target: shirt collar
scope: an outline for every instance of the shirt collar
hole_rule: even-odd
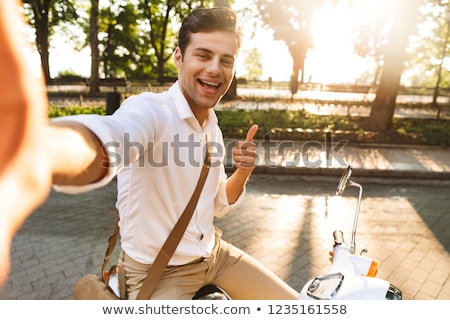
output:
[[[178,80],[169,88],[170,95],[175,103],[176,109],[181,119],[193,119],[197,121],[186,99],[182,93]],[[204,128],[206,128],[212,125],[217,125],[218,121],[217,117],[213,109],[210,109],[208,116],[207,122]]]

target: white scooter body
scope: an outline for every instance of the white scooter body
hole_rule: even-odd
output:
[[[334,239],[334,244],[332,256],[332,266],[330,272],[327,274],[319,276],[307,282],[300,292],[299,299],[304,300],[393,300],[402,300],[402,294],[400,290],[388,282],[382,279],[375,278],[378,268],[378,264],[373,260],[367,257],[360,255],[355,255],[356,246],[355,241],[356,230],[360,207],[362,192],[362,187],[358,184],[350,180],[351,172],[351,167],[349,166],[344,173],[338,185],[336,194],[341,195],[347,186],[356,186],[360,188],[359,197],[354,222],[351,246],[349,247],[344,243],[344,239],[342,231],[336,231],[333,233]],[[365,248],[362,252],[366,252]]]
[[[365,257],[352,255],[347,247],[343,245],[336,245],[333,254],[333,264],[329,274],[323,275],[315,278],[306,283],[299,295],[299,299],[314,299],[327,300],[331,299],[344,300],[384,300],[390,288],[390,283],[384,280],[367,275],[372,264],[372,260]]]
[[[336,274],[338,275],[342,275],[342,283],[340,288],[334,288],[332,291],[330,288],[320,289],[313,291],[310,289],[312,281],[317,281],[318,278],[309,281],[300,293],[299,298],[301,300],[387,300],[386,295],[389,289],[390,283],[380,279],[361,276],[356,276],[353,274]]]

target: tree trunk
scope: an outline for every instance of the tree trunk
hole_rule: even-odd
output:
[[[289,87],[291,94],[291,100],[293,100],[293,96],[298,92],[299,83],[298,81],[299,73],[299,69],[298,67],[294,69],[293,70],[290,78]]]
[[[394,114],[396,103],[396,99],[400,85],[401,75],[402,75],[406,54],[406,48],[408,44],[410,35],[418,13],[417,10],[418,7],[417,0],[402,0],[399,6],[400,9],[396,10],[393,15],[393,24],[389,38],[389,43],[385,58],[379,86],[378,86],[375,99],[373,103],[367,125],[370,129],[378,131],[388,131],[392,126],[392,119]]]
[[[378,131],[385,131],[390,129],[392,125],[392,119],[395,111],[396,99],[399,87],[400,79],[403,67],[404,66],[399,67],[399,64],[394,62],[388,63],[388,60],[386,60],[380,82],[376,92],[376,96],[372,106],[369,118],[370,129]]]
[[[299,75],[300,75],[300,83],[303,84],[304,82],[304,70],[307,48],[307,42],[302,41],[303,37],[300,37],[298,41],[297,41],[292,45],[288,46],[289,51],[293,61],[292,71],[289,85],[291,94],[291,100],[293,100],[294,95],[298,92],[299,84]],[[301,76],[300,72],[301,70]]]
[[[114,49],[111,44],[112,32],[112,30],[114,26],[110,23],[109,22],[107,29],[107,35],[105,47],[103,57],[103,65],[104,77],[107,78],[111,77],[110,70],[109,71],[110,57],[112,57],[112,56]]]
[[[100,92],[100,88],[99,69],[99,48],[98,31],[99,27],[98,24],[99,4],[99,0],[91,0],[90,23],[90,29],[89,33],[91,50],[91,68],[90,85],[90,89],[89,94],[96,94]]]
[[[40,55],[42,69],[45,81],[48,85],[51,80],[49,60],[49,38],[48,15],[43,15],[37,16],[35,13],[36,25],[36,42],[38,51]]]
[[[165,68],[165,61],[160,57],[158,57],[157,60],[157,67],[158,81],[160,84],[164,84],[166,82],[166,78],[164,74]]]

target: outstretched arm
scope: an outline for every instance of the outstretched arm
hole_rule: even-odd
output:
[[[2,286],[9,272],[10,260],[10,248],[13,237],[31,213],[47,199],[52,183],[67,184],[81,184],[95,181],[103,177],[107,169],[104,165],[107,159],[99,141],[88,129],[76,124],[65,127],[49,124],[47,112],[48,107],[43,80],[34,78],[23,50],[24,43],[23,36],[19,31],[18,24],[22,18],[14,1],[2,1],[0,3],[0,154],[0,262],[0,287]]]
[[[23,43],[19,42],[24,38],[17,32],[19,20],[18,7],[11,1],[0,1],[0,136],[2,141],[0,145],[0,260],[2,264],[0,268],[0,287],[6,278],[9,268],[9,252],[12,238],[29,214],[47,198],[51,184],[50,163],[44,148],[42,138],[46,135],[47,109],[43,83],[33,78],[22,49]]]

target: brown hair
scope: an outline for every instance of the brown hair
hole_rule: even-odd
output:
[[[178,45],[183,55],[190,41],[190,35],[193,33],[201,32],[220,31],[230,32],[235,35],[238,47],[239,48],[241,44],[241,28],[236,13],[231,9],[227,7],[216,7],[212,8],[198,8],[193,10],[184,20],[180,29],[178,37]]]

